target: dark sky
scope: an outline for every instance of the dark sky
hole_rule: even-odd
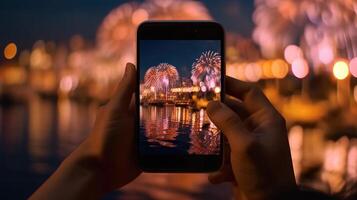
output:
[[[130,1],[120,0],[0,0],[0,49],[3,49],[5,44],[11,41],[16,42],[20,49],[31,47],[35,41],[40,39],[45,40],[52,40],[58,42],[67,42],[72,35],[76,34],[80,34],[89,40],[94,41],[97,28],[105,16],[114,8],[121,4]],[[203,0],[202,2],[207,6],[211,14],[218,22],[222,23],[226,30],[239,33],[248,37],[251,33],[253,25],[251,18],[254,6],[253,0],[226,0],[222,1],[214,0]]]
[[[158,65],[160,63],[168,63],[176,67],[179,73],[180,77],[185,77],[189,78],[191,73],[192,65],[194,62],[203,52],[208,50],[220,53],[220,45],[221,45],[219,40],[142,40],[140,44],[140,79],[142,80],[146,71],[150,67]]]

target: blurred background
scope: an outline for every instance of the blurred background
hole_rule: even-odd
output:
[[[357,180],[357,1],[353,0],[235,0],[220,1],[208,0],[200,1],[148,0],[144,1],[98,0],[57,1],[53,0],[6,0],[0,2],[0,191],[0,199],[25,199],[57,168],[60,163],[90,132],[98,104],[108,99],[113,88],[122,75],[126,61],[135,62],[136,27],[143,21],[149,19],[216,20],[226,28],[226,52],[227,74],[238,79],[259,84],[280,112],[286,117],[295,173],[298,183],[329,193],[343,192]],[[109,194],[105,199],[228,199],[233,196],[229,184],[213,186],[208,183],[205,174],[144,174],[123,189]]]

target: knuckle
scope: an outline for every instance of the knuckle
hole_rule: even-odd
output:
[[[258,141],[252,139],[248,142],[246,144],[243,150],[243,153],[249,158],[254,160],[260,158],[262,156],[261,153],[261,146]]]
[[[257,86],[256,85],[252,86],[251,91],[251,92],[253,95],[253,96],[257,95],[261,95],[262,93],[261,89]]]
[[[230,115],[229,115],[225,118],[223,120],[224,126],[231,129],[232,128],[233,128],[240,124],[240,119],[236,116],[232,114]]]

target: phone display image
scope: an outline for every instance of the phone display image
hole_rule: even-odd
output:
[[[216,155],[220,153],[220,131],[209,119],[206,113],[206,107],[209,101],[214,100],[220,100],[221,96],[221,40],[140,40],[140,98],[140,105],[139,150],[141,155]]]

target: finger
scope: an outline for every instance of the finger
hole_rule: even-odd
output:
[[[129,105],[131,100],[132,94],[134,93],[136,81],[136,72],[135,67],[132,63],[127,63],[124,75],[122,79],[115,89],[115,93],[108,104],[115,110],[125,110],[129,109]]]
[[[228,141],[227,140],[225,136],[223,141],[224,147],[224,159],[223,164],[219,171],[211,173],[208,177],[209,181],[213,184],[217,184],[225,182],[231,182],[234,184],[236,184],[235,178],[233,172],[231,164],[231,160],[230,155],[231,153]]]
[[[274,110],[273,106],[264,94],[262,90],[260,88],[253,84],[240,81],[231,77],[227,77],[226,80],[226,93],[237,98],[242,100],[244,103],[247,110],[252,113],[263,109],[264,110]]]
[[[135,94],[133,94],[130,102],[129,108],[129,112],[131,113],[135,113],[136,107],[135,101],[136,102],[135,98]]]
[[[242,101],[239,100],[231,96],[227,95],[226,96],[224,102],[224,103],[239,115],[239,116],[242,120],[243,121],[249,117],[250,115],[246,108],[245,107]]]
[[[220,129],[227,138],[230,145],[232,151],[240,151],[240,148],[243,148],[252,141],[252,137],[248,132],[248,130],[244,127],[243,123],[238,115],[226,105],[218,101],[211,101],[207,107],[207,113],[211,121]]]
[[[254,86],[250,83],[244,82],[234,78],[227,76],[225,78],[226,89],[226,93],[239,99],[244,100],[245,96]]]
[[[220,171],[209,174],[208,179],[212,184],[218,184],[226,182],[233,182],[231,183],[236,184],[233,172],[231,169],[223,169],[225,170],[220,170]]]

